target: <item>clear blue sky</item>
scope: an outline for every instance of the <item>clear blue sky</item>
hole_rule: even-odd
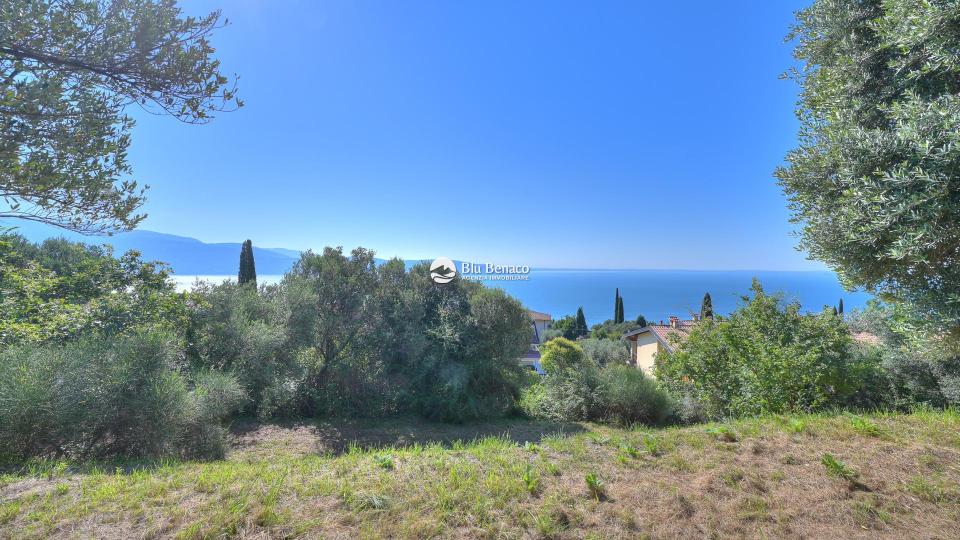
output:
[[[246,107],[199,128],[139,113],[131,156],[136,178],[151,185],[144,229],[192,236],[208,242],[253,239],[259,246],[303,249],[334,245],[370,247],[386,257],[461,259],[536,266],[598,268],[821,269],[795,250],[785,201],[771,174],[796,139],[795,83],[777,78],[793,63],[785,36],[799,2],[544,2],[185,0],[185,11],[196,15],[220,6],[232,23],[213,37],[225,71],[238,73]]]

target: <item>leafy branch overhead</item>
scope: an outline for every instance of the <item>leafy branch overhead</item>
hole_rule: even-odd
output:
[[[802,65],[791,74],[802,86],[797,114],[801,124],[799,146],[787,155],[787,164],[775,173],[790,200],[795,221],[802,225],[801,247],[836,270],[847,285],[863,287],[909,306],[918,318],[941,330],[960,329],[960,61],[957,53],[960,40],[960,3],[955,0],[819,0],[798,13],[798,22],[791,37],[797,41],[795,55]]]
[[[0,199],[0,218],[17,218],[43,222],[85,233],[106,233],[133,228],[146,216],[136,213],[144,201],[144,187],[130,177],[132,172],[127,157],[134,122],[124,111],[133,104],[150,113],[168,115],[190,124],[208,123],[219,112],[231,111],[243,105],[236,92],[236,80],[223,75],[209,39],[214,31],[226,24],[219,11],[200,17],[184,16],[173,0],[76,0],[68,1],[6,0],[0,8]]]

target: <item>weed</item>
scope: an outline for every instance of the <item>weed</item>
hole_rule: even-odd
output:
[[[763,499],[759,497],[755,497],[751,496],[741,500],[737,506],[738,512],[738,517],[743,520],[765,520],[770,517],[770,513],[768,503]]]
[[[873,437],[882,437],[886,435],[885,431],[877,424],[866,418],[860,416],[850,415],[850,425],[856,432]]]
[[[561,476],[562,472],[559,466],[552,462],[544,461],[544,467],[547,473],[553,476]]]
[[[540,477],[529,463],[528,463],[522,476],[522,480],[526,490],[529,494],[534,495],[538,493],[540,486]]]
[[[395,467],[395,465],[392,454],[383,454],[381,455],[375,455],[373,458],[376,463],[382,468],[388,470],[393,470]]]
[[[541,449],[539,445],[529,442],[531,441],[526,441],[524,444],[524,449],[531,452],[536,453],[540,452]]]
[[[644,447],[648,453],[652,456],[660,456],[663,452],[658,438],[648,435],[643,437],[643,443]]]
[[[619,449],[622,455],[632,458],[636,458],[640,457],[640,451],[634,446],[625,442],[620,445]]]
[[[390,503],[390,499],[387,497],[382,495],[370,493],[359,493],[353,495],[350,499],[351,506],[356,510],[383,510],[389,507]]]
[[[739,438],[738,434],[730,427],[723,425],[715,426],[706,429],[705,432],[721,442],[737,442]]]
[[[732,488],[737,486],[744,479],[745,475],[744,471],[739,468],[732,468],[723,472],[720,476],[725,485]]]
[[[942,503],[947,502],[960,501],[960,493],[948,486],[941,475],[937,474],[930,478],[918,475],[913,477],[907,485],[908,490],[922,500],[935,503]]]
[[[851,482],[855,481],[859,475],[856,471],[846,465],[843,461],[839,460],[829,453],[825,453],[822,457],[821,462],[830,474]]]
[[[591,495],[599,502],[605,495],[605,482],[596,473],[592,472],[585,475],[585,482]]]
[[[872,494],[862,500],[858,500],[854,502],[853,507],[854,519],[863,527],[870,527],[878,524],[888,524],[892,521],[892,517],[890,513],[883,509],[881,500]]]

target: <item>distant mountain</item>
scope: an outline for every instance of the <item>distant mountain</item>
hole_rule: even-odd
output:
[[[17,226],[16,232],[34,242],[41,242],[48,238],[61,237],[90,244],[107,244],[112,245],[116,256],[132,249],[139,251],[145,260],[156,260],[168,263],[177,275],[233,275],[237,273],[241,243],[208,243],[192,238],[144,230],[136,230],[107,237],[85,236],[42,224],[25,222],[3,224]],[[299,258],[300,251],[283,248],[263,248],[253,245],[257,274],[282,274],[288,271]]]

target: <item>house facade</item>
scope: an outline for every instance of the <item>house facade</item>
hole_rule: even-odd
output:
[[[543,341],[544,332],[552,326],[552,316],[548,314],[534,311],[528,311],[528,315],[531,321],[533,333],[532,334],[530,347],[525,354],[519,361],[520,365],[524,367],[536,371],[537,373],[544,374],[540,364],[540,353],[539,348]]]
[[[676,345],[686,339],[691,329],[698,322],[694,320],[682,320],[675,316],[670,316],[668,323],[651,324],[645,327],[626,333],[622,338],[630,342],[631,362],[648,375],[653,376],[656,355],[664,351],[671,352]]]

